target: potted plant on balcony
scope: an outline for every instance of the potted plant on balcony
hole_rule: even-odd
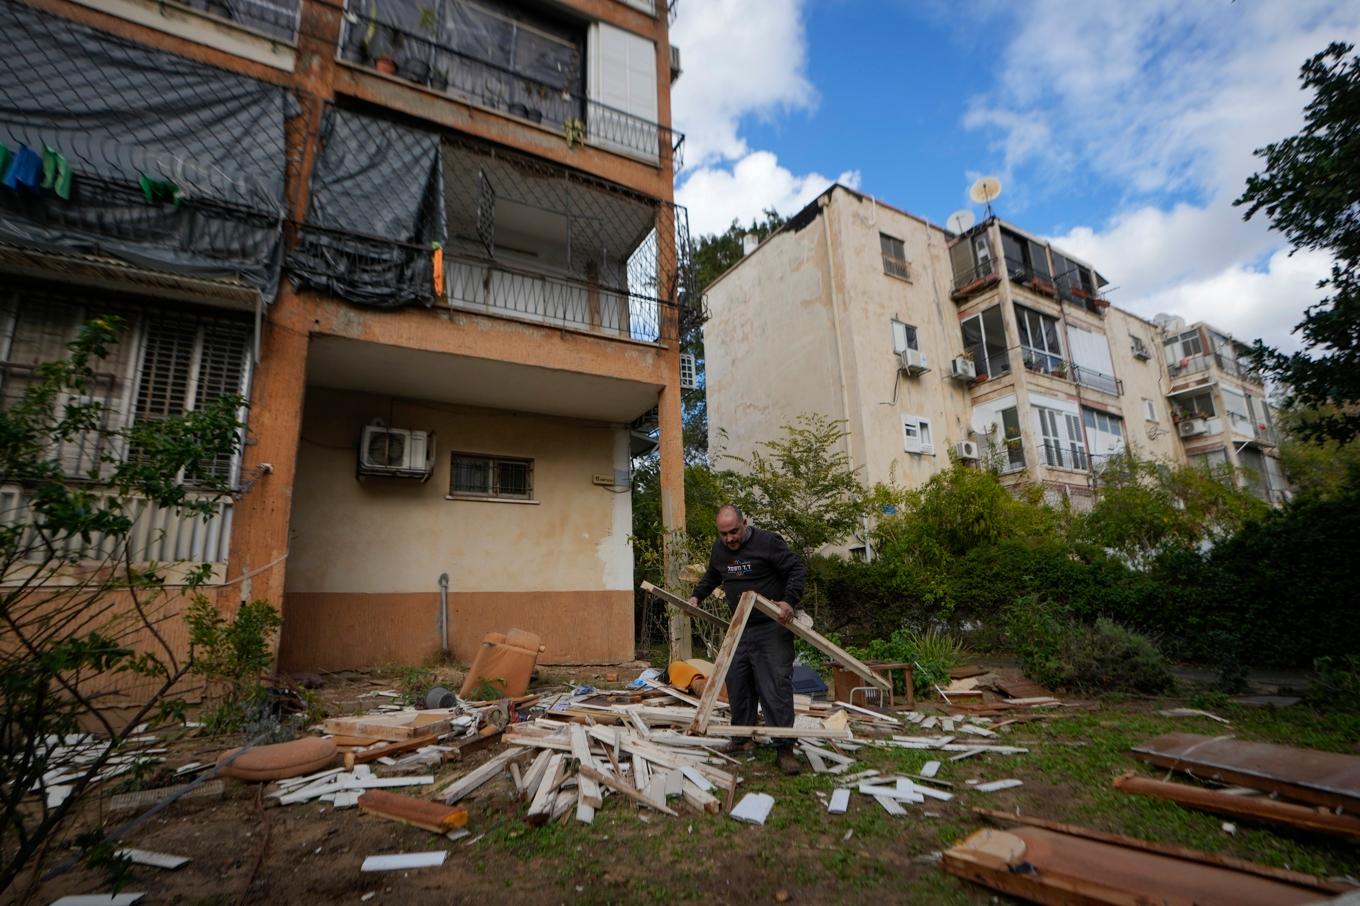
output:
[[[1052,374],[1059,378],[1066,379],[1068,375],[1068,367],[1067,363],[1063,361],[1059,361],[1052,367]]]
[[[569,148],[574,146],[576,143],[583,142],[586,136],[586,127],[584,121],[575,117],[569,117],[563,123],[563,132],[565,141]]]

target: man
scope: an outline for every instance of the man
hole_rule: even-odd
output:
[[[806,580],[806,568],[778,534],[748,526],[739,508],[729,504],[720,508],[715,519],[719,537],[711,553],[708,568],[688,602],[696,606],[721,584],[732,611],[745,591],[754,591],[777,604],[781,612],[777,622],[753,609],[731,661],[725,682],[733,725],[756,725],[758,703],[768,726],[792,727],[794,722],[793,691],[791,676],[794,654],[794,636],[785,626],[794,618],[794,606],[801,600]],[[776,763],[783,774],[798,775],[800,768],[792,750],[792,739],[775,739]]]

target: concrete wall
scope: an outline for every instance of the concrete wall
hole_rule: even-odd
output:
[[[1123,382],[1124,392],[1121,400],[1127,440],[1138,452],[1139,457],[1173,463],[1185,462],[1184,456],[1171,419],[1170,409],[1166,396],[1169,385],[1161,336],[1156,326],[1134,315],[1112,306],[1105,312],[1106,330],[1119,379]],[[1132,337],[1141,338],[1150,357],[1145,360],[1134,357]],[[1152,400],[1155,419],[1148,420],[1143,402]]]
[[[818,413],[837,420],[845,418],[824,230],[821,216],[771,237],[706,293],[711,317],[704,327],[710,452],[746,456],[763,442],[778,438],[782,427],[804,413]],[[732,466],[730,461],[717,460],[717,466]]]
[[[544,636],[546,661],[608,662],[632,658],[631,515],[629,495],[594,485],[591,477],[628,468],[626,430],[618,426],[406,400],[321,388],[308,388],[293,497],[281,659],[285,669],[334,669],[388,662],[418,663],[439,651],[437,577],[446,570],[450,577],[450,642],[457,659],[469,661],[485,632],[521,628]],[[362,427],[376,416],[392,426],[434,431],[438,442],[434,475],[428,482],[355,476],[356,446]],[[533,459],[534,502],[450,499],[450,454],[454,451]]]

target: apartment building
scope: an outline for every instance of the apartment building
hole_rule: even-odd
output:
[[[249,399],[244,453],[218,465],[237,490],[210,521],[146,512],[135,541],[137,559],[212,564],[220,608],[263,597],[282,609],[281,669],[316,670],[421,662],[445,649],[467,661],[487,631],[521,628],[542,635],[546,662],[616,662],[634,653],[629,461],[642,445],[659,444],[666,524],[684,526],[678,336],[692,301],[685,211],[673,203],[673,177],[684,139],[670,129],[670,81],[678,75],[678,54],[667,41],[673,4],[648,0],[0,0],[0,63],[9,84],[0,103],[0,142],[6,149],[0,200],[4,398],[11,401],[40,362],[60,355],[84,317],[112,310],[130,329],[100,373],[100,398],[113,425],[181,412],[227,392]],[[88,476],[101,436],[70,443],[71,478]],[[4,487],[6,520],[22,519],[24,487]]]
[[[950,456],[996,470],[1007,483],[1037,482],[1052,500],[1090,506],[1102,462],[1128,448],[1149,459],[1184,463],[1192,436],[1182,431],[1184,385],[1166,365],[1162,327],[1110,305],[1101,291],[1108,281],[1091,265],[995,217],[959,235],[838,184],[830,188],[706,289],[705,340],[710,448],[744,456],[802,413],[817,412],[845,422],[847,453],[866,481],[919,485],[950,464]],[[1207,422],[1204,431],[1227,432],[1231,425]]]

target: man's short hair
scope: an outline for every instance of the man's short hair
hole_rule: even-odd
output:
[[[722,515],[725,512],[730,512],[734,514],[740,523],[745,524],[746,518],[740,509],[735,505],[730,503],[720,506],[715,515],[715,518]]]

